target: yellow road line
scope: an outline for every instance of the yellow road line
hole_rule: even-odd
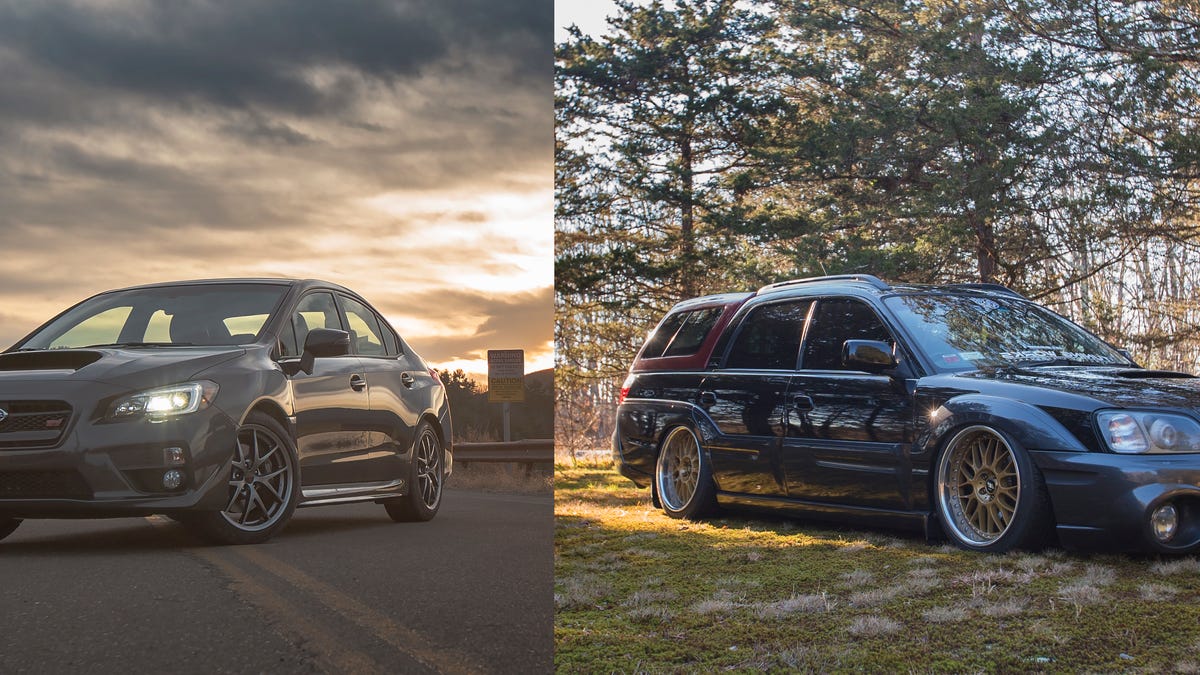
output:
[[[482,668],[469,662],[461,656],[431,647],[427,639],[415,631],[397,623],[387,616],[371,608],[324,582],[310,576],[290,565],[253,547],[237,547],[235,552],[251,561],[259,567],[300,588],[305,590],[321,603],[403,653],[431,668],[447,675],[458,675],[482,672]]]
[[[329,673],[351,673],[367,675],[382,674],[388,671],[366,655],[346,647],[325,630],[305,618],[305,613],[253,577],[226,557],[228,549],[216,549],[192,547],[184,550],[215,566],[231,583],[231,587],[238,597],[245,599],[265,613],[274,624],[300,638],[291,640],[295,645],[304,644],[307,652],[312,653],[322,671]],[[169,528],[168,522],[160,517],[146,517],[147,521],[159,528]]]

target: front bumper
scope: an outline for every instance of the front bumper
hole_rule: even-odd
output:
[[[237,423],[216,406],[156,423],[141,419],[108,424],[85,418],[90,408],[78,406],[60,443],[53,448],[0,448],[0,516],[27,518],[62,517],[66,518],[131,516],[191,510],[218,510],[224,507],[229,497],[226,473],[236,444]],[[162,487],[162,474],[173,467],[182,470],[185,480],[180,488],[170,491]],[[183,466],[168,465],[164,449],[171,447],[182,448],[185,460]]]
[[[1032,452],[1032,456],[1045,480],[1055,516],[1060,543],[1069,548],[1185,553],[1200,550],[1200,455],[1120,455],[1104,453]],[[1180,514],[1178,530],[1168,542],[1159,542],[1150,528],[1150,517],[1154,510],[1168,502],[1175,504]]]

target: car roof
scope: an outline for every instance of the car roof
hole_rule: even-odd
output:
[[[951,293],[990,296],[1002,296],[1025,299],[1021,294],[1000,284],[992,283],[922,284],[910,283],[890,284],[873,275],[865,274],[845,274],[795,279],[770,284],[759,289],[754,293],[755,297],[773,296],[791,291],[802,291],[798,295],[826,292],[830,290],[877,296],[896,292],[919,293]]]
[[[262,277],[256,278],[247,277],[245,278],[218,278],[168,281],[137,285],[110,290],[106,292],[114,292],[176,286],[193,286],[227,284],[257,284],[291,286],[305,289],[313,287],[325,287],[344,291],[356,295],[353,291],[338,284],[316,279]]]

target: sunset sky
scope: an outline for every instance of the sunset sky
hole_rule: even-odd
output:
[[[552,5],[544,0],[339,1],[311,0],[171,3],[130,0],[81,2],[0,0],[0,341],[5,347],[65,307],[96,292],[122,286],[177,279],[241,276],[317,277],[344,284],[368,298],[420,354],[437,366],[486,372],[486,349],[524,348],[529,372],[552,365],[552,124]]]

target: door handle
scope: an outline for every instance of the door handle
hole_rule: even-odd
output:
[[[355,391],[363,391],[366,386],[366,381],[364,377],[358,374],[355,374],[350,377],[350,387]]]
[[[815,409],[815,403],[811,397],[807,395],[794,395],[791,400],[791,405],[794,410],[807,412]]]
[[[698,397],[698,402],[701,407],[710,407],[717,404],[718,399],[715,393],[711,391],[701,391]]]
[[[400,379],[403,386],[410,388],[413,386],[414,380],[413,376],[407,372],[403,372]]]

